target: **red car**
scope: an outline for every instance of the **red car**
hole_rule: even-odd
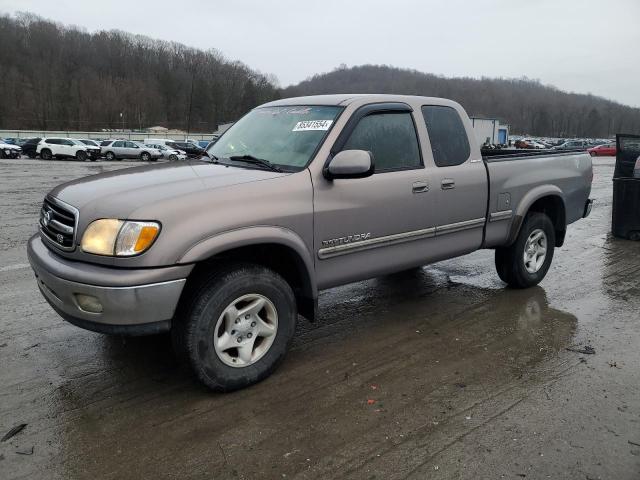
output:
[[[590,148],[587,150],[591,156],[616,156],[616,146],[615,142],[610,144],[606,144],[600,145]]]

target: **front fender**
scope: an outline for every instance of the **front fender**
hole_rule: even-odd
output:
[[[195,263],[206,260],[216,255],[236,248],[264,244],[278,244],[289,248],[295,252],[303,264],[308,281],[307,292],[314,300],[318,296],[313,259],[305,243],[299,235],[287,228],[272,226],[251,226],[223,232],[201,240],[178,257],[176,263],[181,264]]]

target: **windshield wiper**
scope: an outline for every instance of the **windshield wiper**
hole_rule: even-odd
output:
[[[282,172],[282,170],[270,161],[260,158],[255,157],[251,155],[242,155],[240,156],[233,156],[227,157],[233,161],[241,161],[257,165],[263,166],[273,171],[278,172]]]
[[[204,158],[208,159],[215,161],[212,163],[216,163],[219,159],[215,155],[211,154],[210,154],[206,151],[205,150],[202,154],[201,160]]]

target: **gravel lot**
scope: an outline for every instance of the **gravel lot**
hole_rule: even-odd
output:
[[[138,164],[114,162],[89,163],[0,159],[0,436],[18,424],[28,424],[21,432],[0,444],[0,479],[15,478],[247,478],[485,479],[503,478],[640,479],[640,286],[640,244],[614,239],[609,235],[613,160],[596,158],[592,216],[570,227],[564,248],[557,250],[551,270],[540,287],[524,291],[505,290],[494,271],[492,252],[483,251],[413,271],[332,289],[321,295],[321,317],[314,325],[301,320],[294,348],[281,368],[261,385],[223,396],[205,391],[174,361],[167,336],[130,339],[102,336],[66,324],[42,299],[26,261],[25,242],[35,230],[42,197],[51,187],[70,179]],[[589,344],[596,354],[584,355],[566,348],[582,349]]]

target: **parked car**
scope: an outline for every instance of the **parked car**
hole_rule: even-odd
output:
[[[35,137],[33,138],[26,139],[25,143],[21,147],[24,155],[27,155],[31,159],[36,158],[37,154],[37,148],[38,144],[42,139],[39,137]]]
[[[588,142],[584,140],[571,140],[563,143],[552,148],[558,150],[577,150],[581,149],[586,150],[590,146]]]
[[[528,138],[523,140],[524,142],[530,146],[530,148],[537,149],[546,149],[547,147],[546,145],[541,142],[538,141],[533,139]]]
[[[145,143],[145,145],[151,148],[154,148],[161,151],[163,158],[171,161],[184,160],[188,157],[184,151],[183,151],[170,148],[163,144]]]
[[[44,160],[50,160],[54,158],[74,158],[80,161],[86,161],[90,156],[87,146],[70,138],[48,137],[41,139],[36,148],[36,153]]]
[[[85,141],[78,139],[70,139],[78,145],[85,146],[89,155],[89,159],[92,161],[95,161],[100,158],[101,154],[101,147],[92,143],[87,143]]]
[[[147,138],[143,140],[143,143],[148,144],[159,144],[166,145],[167,142],[174,142],[177,140],[173,139],[153,138]]]
[[[520,139],[515,141],[514,146],[518,149],[534,149],[535,147],[524,139]]]
[[[590,148],[587,150],[590,155],[594,157],[597,156],[616,156],[616,143],[611,143],[603,144]]]
[[[467,254],[480,248],[494,250],[498,277],[514,288],[528,288],[540,282],[549,271],[555,248],[563,245],[568,225],[590,214],[591,207],[592,158],[584,151],[561,155],[546,151],[537,154],[482,156],[467,114],[459,104],[445,99],[388,95],[329,95],[278,100],[252,110],[235,123],[200,161],[117,171],[87,177],[56,187],[43,200],[39,232],[28,241],[28,257],[43,296],[65,320],[84,328],[104,333],[137,335],[171,331],[175,347],[202,383],[213,390],[230,391],[255,383],[271,374],[284,357],[296,331],[298,313],[313,320],[321,290]]]
[[[149,147],[143,144],[127,140],[106,140],[101,143],[101,151],[105,158],[110,161],[115,160],[138,158],[143,161],[155,161],[163,156],[161,151],[155,148]]]
[[[0,159],[4,159],[6,158],[13,159],[20,158],[22,154],[22,150],[19,146],[12,144],[7,143],[1,140],[0,141]]]
[[[76,139],[78,140],[84,144],[88,146],[91,146],[100,147],[100,145],[98,141],[90,139]]]
[[[188,157],[195,158],[199,158],[203,156],[205,151],[204,149],[190,142],[169,141],[165,143],[168,147],[184,151]]]
[[[4,143],[14,145],[20,146],[20,147],[24,144],[26,140],[25,138],[10,137],[4,139]]]

